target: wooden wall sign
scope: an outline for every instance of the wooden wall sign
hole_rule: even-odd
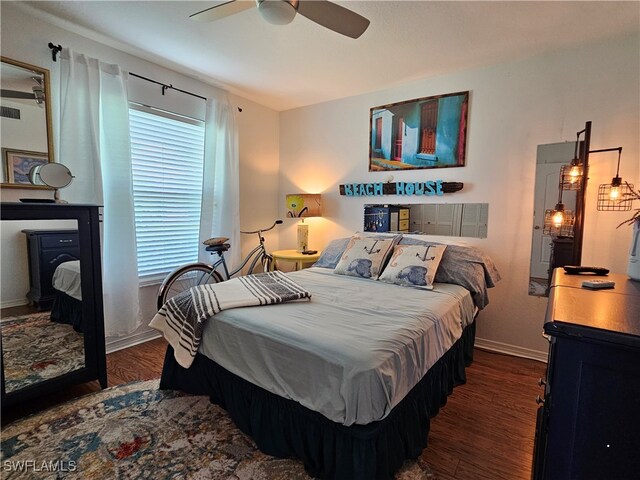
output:
[[[341,184],[339,187],[340,191],[340,195],[349,196],[373,196],[390,195],[421,196],[441,196],[446,193],[452,193],[462,190],[464,184],[460,182],[445,182],[441,180],[433,181],[429,180],[424,182],[399,182],[357,183]]]

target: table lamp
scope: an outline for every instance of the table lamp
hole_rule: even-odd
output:
[[[297,252],[301,253],[307,251],[308,247],[308,225],[304,223],[304,218],[309,217],[317,217],[321,216],[321,194],[286,194],[287,217],[294,218],[301,218],[302,220],[297,229]]]

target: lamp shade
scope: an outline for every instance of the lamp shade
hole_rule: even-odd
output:
[[[615,176],[610,184],[601,184],[598,189],[597,210],[600,211],[630,211],[632,207],[632,192],[635,185],[625,182],[623,183],[621,177]]]
[[[574,237],[573,229],[575,221],[575,214],[570,210],[565,210],[563,203],[558,203],[554,209],[549,209],[545,211],[543,234],[552,236],[553,237]]]
[[[317,217],[321,216],[321,194],[288,194],[286,197],[287,217],[294,218]]]

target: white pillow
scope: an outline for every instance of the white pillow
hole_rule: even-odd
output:
[[[394,247],[400,237],[398,236],[387,238],[363,237],[356,235],[351,238],[343,254],[335,268],[334,273],[344,275],[366,278],[377,279]]]
[[[433,281],[439,264],[447,245],[395,245],[393,252],[392,257],[379,278],[382,281],[399,285],[416,287],[429,290],[433,289]]]

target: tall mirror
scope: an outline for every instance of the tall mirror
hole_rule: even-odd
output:
[[[561,166],[568,164],[574,155],[575,143],[569,142],[539,145],[537,149],[536,171],[534,197],[534,219],[532,233],[532,243],[530,265],[529,294],[535,296],[547,296],[553,259],[556,255],[556,263],[571,264],[570,259],[572,255],[574,240],[573,235],[570,231],[565,235],[549,235],[544,229],[545,211],[553,209],[559,200],[559,183]],[[567,210],[576,212],[577,191],[565,190],[562,194],[562,202]],[[566,258],[567,262],[560,262],[560,257]]]
[[[2,348],[2,362],[5,394],[13,394],[86,367],[85,342],[85,331],[82,313],[82,293],[80,275],[80,247],[77,220],[3,220],[1,232],[2,248],[0,253],[2,262],[0,292],[0,332]]]
[[[1,56],[0,73],[0,131],[1,167],[0,183],[2,187],[41,189],[51,189],[47,186],[31,184],[27,175],[32,167],[54,161],[53,136],[51,120],[51,100],[48,70]]]

